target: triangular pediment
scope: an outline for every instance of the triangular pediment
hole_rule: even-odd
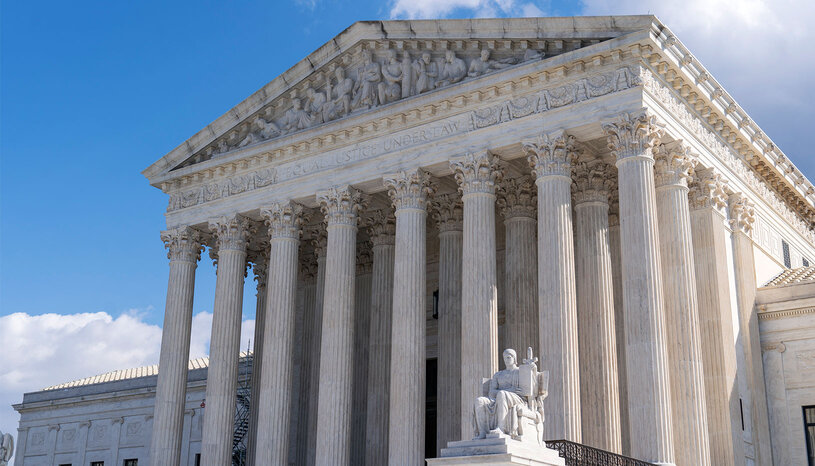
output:
[[[323,125],[329,125],[355,115],[402,100],[422,96],[444,88],[534,61],[546,59],[638,31],[648,31],[656,20],[653,16],[623,16],[617,17],[526,18],[506,19],[382,21],[358,22],[321,47],[142,172],[152,182],[174,170],[217,158],[275,139]]]

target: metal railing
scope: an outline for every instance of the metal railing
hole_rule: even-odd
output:
[[[547,447],[557,450],[560,457],[564,458],[566,466],[654,466],[653,464],[643,461],[627,457],[603,450],[564,440],[545,440]]]

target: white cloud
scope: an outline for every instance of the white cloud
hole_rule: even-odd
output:
[[[111,371],[156,364],[159,358],[161,335],[161,327],[143,322],[143,313],[128,311],[115,318],[106,312],[61,315],[52,313],[34,316],[24,313],[16,313],[0,317],[0,414],[0,431],[12,433],[16,438],[19,416],[9,405],[21,402],[23,393],[39,390],[46,387]],[[191,357],[198,357],[208,355],[212,313],[200,312],[193,317],[191,340]],[[244,320],[241,329],[241,349],[245,351],[248,340],[253,339],[254,320]]]
[[[390,18],[395,19],[427,19],[444,18],[456,12],[462,12],[465,16],[480,17],[513,16],[544,16],[543,12],[535,2],[518,2],[514,0],[396,0],[390,11]]]

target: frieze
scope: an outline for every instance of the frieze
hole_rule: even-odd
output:
[[[420,145],[453,135],[487,127],[555,109],[572,104],[639,86],[641,82],[638,73],[626,66],[615,70],[584,78],[550,89],[545,89],[531,95],[516,97],[488,107],[464,113],[425,127],[406,130],[395,134],[356,144],[346,149],[304,159],[291,161],[272,168],[267,168],[171,193],[167,211],[171,212],[260,188],[317,172],[380,156],[387,153]]]
[[[774,192],[758,176],[749,165],[739,158],[724,144],[720,141],[719,136],[710,130],[705,123],[689,111],[686,105],[675,96],[672,90],[662,84],[650,70],[644,69],[641,75],[641,79],[645,90],[655,98],[678,120],[698,138],[710,151],[769,205],[776,212],[783,218],[811,244],[815,246],[815,234],[798,214],[789,208],[785,202]]]

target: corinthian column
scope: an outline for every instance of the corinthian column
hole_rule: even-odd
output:
[[[254,332],[251,379],[251,400],[259,400],[263,364],[263,340],[265,327],[267,284],[269,263],[268,259],[269,251],[267,246],[263,251],[256,253],[255,257],[250,259],[253,263],[253,272],[257,284],[255,324]],[[257,442],[258,424],[258,417],[260,409],[260,403],[250,403],[250,410],[247,455],[247,464],[253,466],[257,464],[255,455]]]
[[[182,441],[183,418],[187,380],[195,272],[200,255],[202,239],[197,231],[188,226],[161,232],[161,238],[168,250],[167,256],[170,261],[170,268],[160,355],[159,372],[157,385],[150,457],[151,464],[179,465]]]
[[[576,241],[575,256],[577,279],[577,307],[579,332],[580,386],[583,419],[582,426],[583,442],[590,446],[617,453],[621,453],[621,436],[616,348],[615,322],[611,255],[609,247],[608,218],[608,198],[611,181],[610,168],[603,162],[577,164],[573,174],[576,189],[575,196],[575,233]]]
[[[325,228],[323,223],[313,226],[310,232],[310,236],[317,262],[314,302],[310,319],[312,323],[310,342],[307,355],[309,371],[308,376],[309,381],[306,462],[307,466],[315,466],[316,462],[317,426],[320,379],[320,370],[322,337],[324,288],[325,282],[327,237]]]
[[[371,289],[370,332],[367,387],[366,458],[365,465],[388,464],[388,442],[391,344],[394,279],[395,233],[395,218],[389,210],[378,210],[373,212],[369,219],[369,233],[373,246],[373,265]]]
[[[462,352],[461,347],[462,327],[461,304],[463,233],[463,209],[461,200],[458,193],[435,196],[432,204],[433,216],[439,232],[438,309],[438,374],[437,394],[438,412],[448,414],[437,418],[437,453],[451,441],[461,440],[462,405],[461,400],[462,389],[461,382]]]
[[[264,324],[263,365],[260,393],[256,401],[261,408],[259,415],[256,454],[256,464],[284,464],[288,462],[288,451],[291,402],[293,334],[294,336],[300,226],[302,219],[302,206],[287,201],[272,204],[269,208],[261,209],[261,215],[265,218],[270,239],[267,306],[268,317]]]
[[[206,466],[220,466],[231,463],[232,441],[237,391],[238,364],[240,345],[240,333],[244,279],[246,268],[246,244],[251,233],[248,220],[239,214],[210,221],[209,226],[217,238],[217,275],[206,392],[206,408],[204,414],[201,453],[202,464]]]
[[[710,460],[702,358],[700,344],[697,296],[687,186],[690,172],[695,162],[695,157],[681,141],[657,146],[655,153],[656,194],[665,301],[665,310],[668,339],[668,356],[670,369],[672,412],[677,414],[674,418],[674,444],[683,446],[675,451],[675,457],[678,464],[709,465]]]
[[[695,171],[695,180],[691,183],[689,197],[692,238],[698,301],[700,338],[704,371],[704,381],[708,423],[707,430],[710,447],[712,465],[733,464],[744,455],[741,424],[741,412],[736,373],[737,364],[733,329],[727,255],[727,234],[725,227],[727,202],[726,181],[711,168]]]
[[[462,193],[463,211],[462,305],[461,366],[461,426],[460,439],[470,438],[475,431],[472,407],[475,399],[482,394],[482,378],[491,377],[498,369],[497,318],[496,236],[495,231],[495,189],[503,174],[498,165],[498,159],[487,151],[481,151],[451,160],[450,164]]]
[[[631,454],[636,458],[658,463],[673,464],[674,454],[664,308],[653,168],[654,162],[652,151],[653,145],[658,141],[659,129],[654,118],[644,112],[621,115],[616,121],[603,124],[603,130],[607,133],[609,146],[617,160],[618,176],[624,313],[625,317],[626,346]]]
[[[427,197],[432,191],[429,185],[429,175],[420,169],[383,176],[383,180],[394,206],[396,219],[394,281],[400,285],[394,289],[392,332],[390,416],[389,427],[389,464],[424,466],[425,453],[424,445],[425,433],[425,383],[426,361],[425,357],[426,269],[426,209]]]
[[[310,400],[312,389],[311,371],[318,353],[313,353],[313,348],[318,347],[319,343],[315,344],[315,331],[318,327],[316,319],[317,284],[317,264],[316,255],[312,252],[302,254],[300,274],[303,288],[303,312],[302,347],[295,350],[295,357],[299,357],[301,361],[300,372],[300,382],[298,402],[298,409],[297,436],[295,440],[296,458],[294,463],[298,465],[307,465],[309,439],[314,437],[314,432],[309,430],[309,420],[312,414],[312,406]]]
[[[316,465],[347,465],[350,460],[353,379],[355,279],[356,265],[356,240],[358,212],[361,208],[362,194],[351,186],[343,186],[320,192],[316,194],[327,222],[327,250],[324,292],[320,377],[316,443]]]
[[[515,349],[520,355],[529,347],[534,348],[534,354],[539,354],[537,283],[537,255],[536,236],[537,224],[536,220],[537,200],[534,183],[528,175],[517,178],[505,180],[500,187],[498,202],[504,219],[505,231],[505,280],[504,303],[506,319],[504,328],[506,347]]]
[[[354,386],[352,405],[352,420],[353,430],[351,450],[351,464],[364,464],[366,451],[368,384],[369,339],[371,316],[370,317],[371,301],[372,271],[373,260],[371,246],[369,241],[358,241],[357,246],[356,278],[355,283],[354,344],[354,372],[353,376]]]
[[[544,369],[550,372],[548,396],[544,402],[547,414],[547,438],[564,439],[581,443],[581,419],[576,300],[571,195],[571,165],[576,155],[573,138],[560,131],[549,135],[544,135],[534,142],[525,142],[524,147],[535,177],[538,190],[538,264],[539,271],[538,280],[540,344]]]
[[[761,465],[772,465],[772,458],[769,434],[769,421],[765,385],[763,381],[763,365],[759,337],[758,320],[755,308],[756,283],[755,262],[751,233],[755,218],[754,206],[748,198],[739,192],[729,196],[730,222],[733,233],[733,255],[740,329],[736,344],[737,348],[741,348],[744,361],[743,365],[747,386],[742,396],[744,409],[744,440],[755,447],[755,463]]]

